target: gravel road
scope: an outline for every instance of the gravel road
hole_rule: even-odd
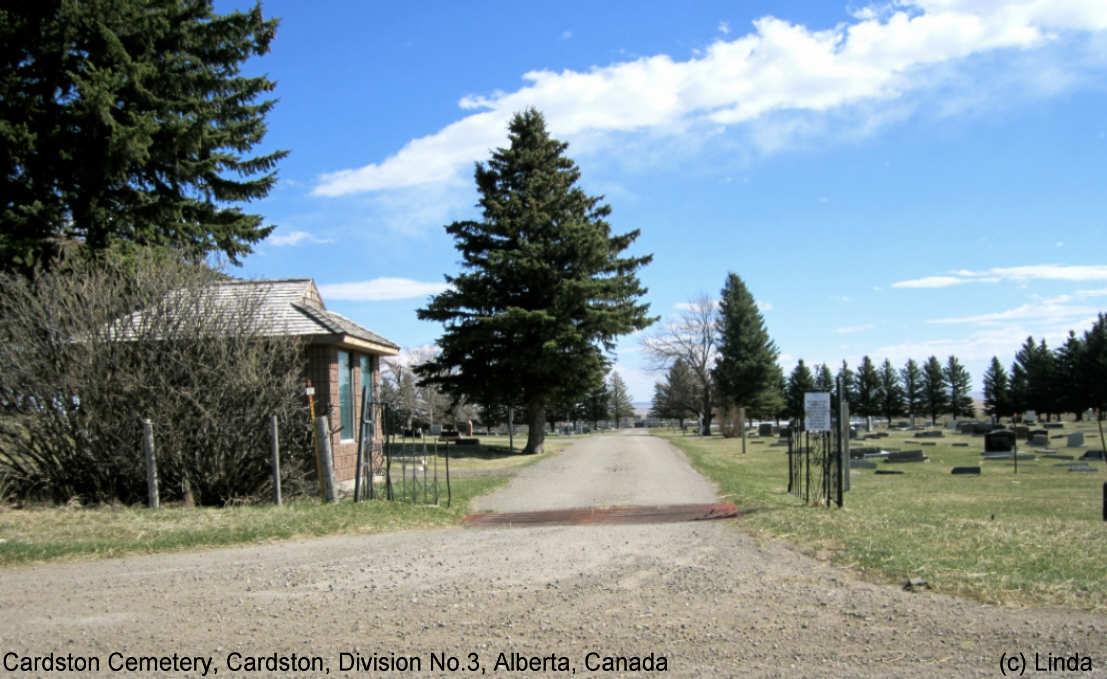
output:
[[[0,674],[7,676],[524,676],[867,677],[1002,676],[1001,658],[1008,658],[1007,677],[1025,661],[1026,676],[1107,677],[1107,615],[1060,610],[1012,610],[860,581],[852,574],[798,554],[780,543],[759,543],[742,533],[736,521],[677,524],[441,530],[372,536],[326,538],[270,545],[3,570],[0,587]],[[601,505],[712,501],[714,492],[667,443],[631,433],[588,438],[519,475],[510,485],[480,503],[487,510],[561,508],[584,502]],[[11,668],[38,662],[38,669],[24,672]],[[56,671],[59,659],[77,671]],[[641,667],[639,671],[602,668]]]

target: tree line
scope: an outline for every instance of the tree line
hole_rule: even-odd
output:
[[[933,355],[921,362],[911,359],[898,368],[887,357],[878,365],[866,354],[855,372],[844,359],[835,373],[827,363],[809,367],[802,358],[786,378],[776,362],[778,353],[752,295],[737,274],[729,274],[717,304],[704,294],[687,303],[680,314],[647,340],[643,346],[665,372],[664,379],[656,383],[650,414],[654,417],[677,420],[682,429],[689,418],[698,422],[701,433],[708,436],[715,409],[743,406],[751,419],[802,420],[805,392],[831,392],[833,409],[839,408],[839,382],[852,416],[894,418],[924,416],[935,422],[940,415],[971,418],[977,416],[971,393],[972,377],[961,361],[951,354],[943,361]],[[996,417],[1017,417],[1029,409],[1048,419],[1070,413],[1081,420],[1088,409],[1107,409],[1107,321],[1103,314],[1081,337],[1071,330],[1065,344],[1051,351],[1045,342],[1029,337],[1016,354],[1009,373],[995,356],[984,376],[985,414]]]

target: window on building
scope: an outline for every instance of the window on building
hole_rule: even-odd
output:
[[[340,410],[340,439],[352,439],[354,435],[354,402],[352,388],[350,357],[349,351],[338,351],[338,379]]]

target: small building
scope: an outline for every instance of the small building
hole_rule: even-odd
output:
[[[357,442],[362,404],[362,387],[369,385],[378,402],[382,357],[398,355],[400,346],[341,315],[327,309],[312,278],[287,278],[282,279],[234,280],[218,282],[204,288],[216,305],[245,302],[256,316],[262,335],[298,337],[304,344],[304,377],[314,390],[314,416],[327,415],[330,426],[335,480],[342,481],[353,479],[356,473]],[[371,444],[365,448],[380,455],[381,430],[378,416]],[[132,319],[140,318],[143,312],[136,312]],[[137,324],[134,320],[123,328]]]
[[[363,386],[370,385],[372,395],[378,395],[381,376],[381,357],[398,355],[400,346],[326,307],[312,278],[290,278],[263,280],[237,281],[219,284],[226,294],[244,293],[251,289],[266,291],[259,311],[273,327],[286,334],[301,338],[305,344],[305,376],[314,388],[315,416],[327,415],[332,433],[332,446],[335,480],[342,481],[353,479],[356,473],[357,436],[360,426]],[[381,431],[378,417],[372,444],[367,449],[379,452]]]

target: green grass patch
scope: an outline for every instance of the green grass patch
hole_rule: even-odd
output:
[[[472,500],[505,484],[514,469],[536,463],[568,444],[553,440],[543,455],[506,455],[490,451],[473,450],[464,458],[464,447],[451,452],[451,473],[456,468],[471,472],[452,479],[452,506],[446,507],[445,469],[439,466],[439,506],[380,500],[354,503],[347,497],[334,504],[324,504],[316,498],[292,498],[282,507],[264,504],[215,508],[191,508],[167,506],[154,511],[144,507],[108,506],[91,508],[43,506],[21,509],[0,509],[0,566],[51,560],[71,560],[208,548],[341,534],[369,534],[405,530],[431,529],[456,525],[468,511]],[[399,490],[398,470],[394,470],[394,489]]]
[[[854,442],[853,446],[880,446],[923,450],[928,462],[899,464],[878,463],[881,468],[903,469],[904,475],[877,475],[871,470],[854,470],[843,509],[809,506],[786,492],[788,469],[786,448],[768,446],[771,441],[747,446],[747,454],[741,455],[741,441],[655,432],[685,451],[694,467],[718,483],[722,494],[748,512],[739,524],[757,536],[787,539],[803,551],[864,572],[879,580],[902,582],[911,577],[924,577],[936,590],[1009,606],[1052,605],[1094,610],[1107,610],[1107,523],[1102,520],[1103,483],[1107,480],[1103,462],[1091,462],[1097,473],[1076,473],[1054,465],[1062,461],[1045,458],[1019,463],[1017,476],[1010,461],[982,461],[983,438],[947,432],[934,446],[921,446],[911,433],[893,433],[887,439]],[[982,466],[981,476],[951,476],[953,466]],[[952,442],[969,442],[969,447],[952,447]],[[1057,450],[1080,457],[1081,450]],[[1023,444],[1019,452],[1031,452]]]

